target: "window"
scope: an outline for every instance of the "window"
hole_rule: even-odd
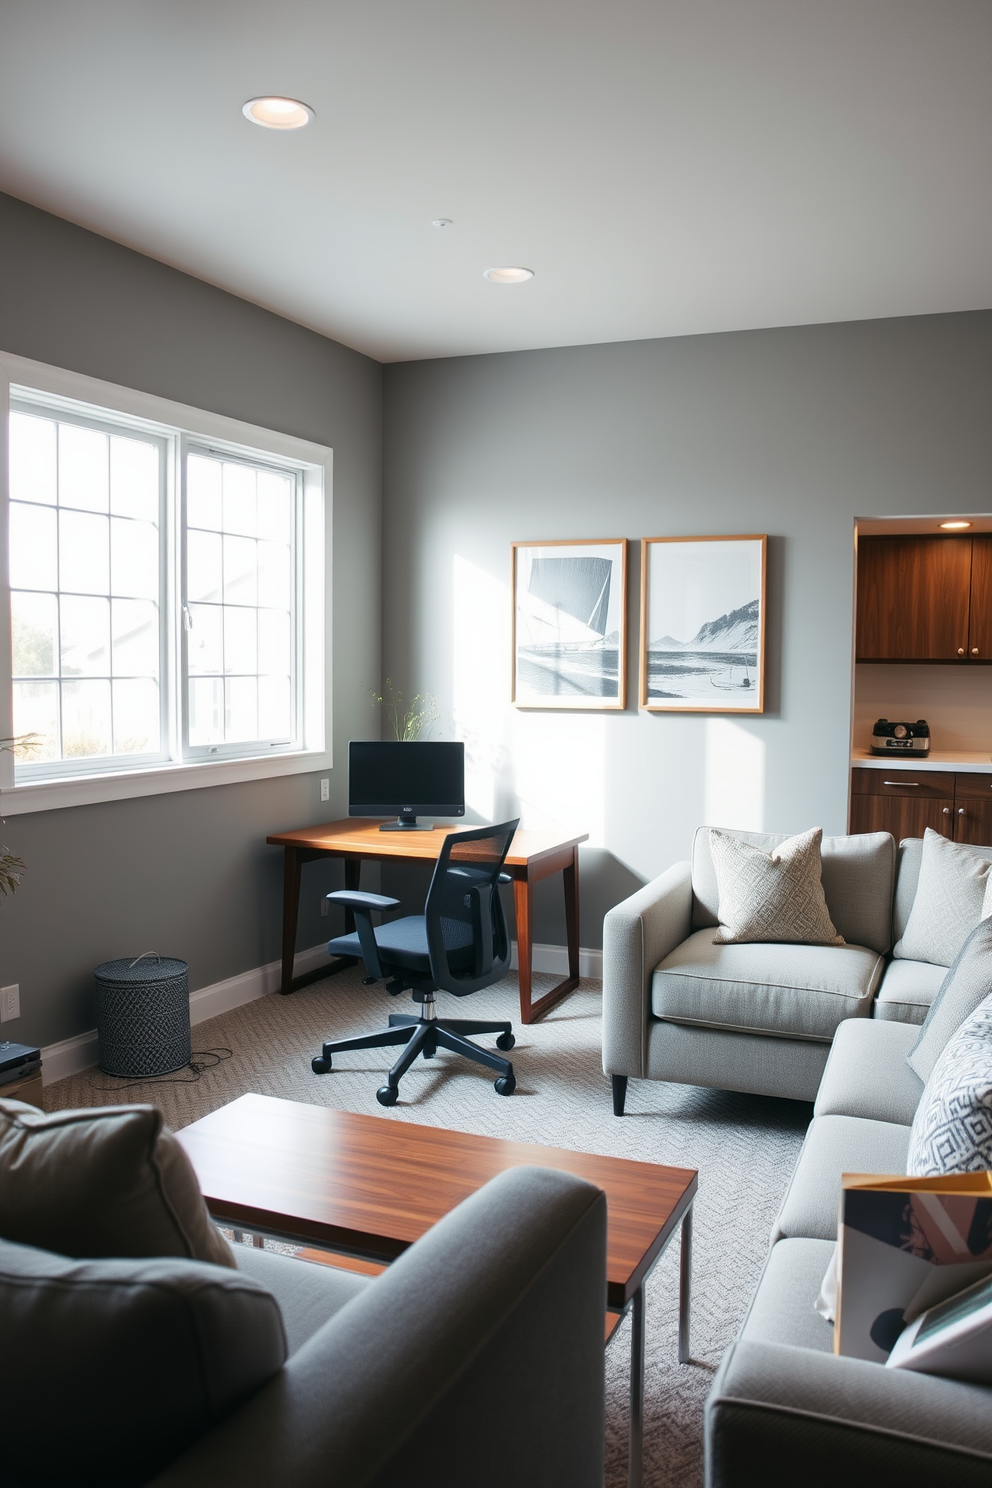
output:
[[[217,779],[217,766],[241,764],[229,778],[324,766],[323,667],[323,489],[331,452],[137,394],[120,399],[116,408],[67,397],[57,389],[12,383],[9,396],[8,523],[11,644],[10,735],[29,736],[3,786],[3,810],[26,788],[89,781],[92,788],[71,794],[74,801],[136,792],[107,789],[109,778],[142,777],[147,789],[174,789]],[[85,379],[62,373],[56,382],[103,390]],[[178,411],[196,416],[179,426],[160,417]],[[135,416],[136,403],[153,416]]]

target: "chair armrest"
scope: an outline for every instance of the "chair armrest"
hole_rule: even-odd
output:
[[[986,1488],[992,1473],[992,1390],[791,1346],[739,1341],[724,1356],[706,1404],[706,1488],[750,1488],[759,1480],[764,1488],[828,1488],[865,1488],[882,1483],[953,1481],[955,1488]]]
[[[568,1174],[523,1167],[502,1174],[444,1218],[385,1272],[335,1314],[250,1401],[158,1475],[149,1488],[375,1488],[388,1483],[429,1483],[435,1488],[544,1488],[555,1482],[574,1488],[602,1488],[604,1451],[605,1198],[600,1191]]]
[[[375,910],[384,911],[399,907],[401,901],[390,897],[358,890],[332,891],[325,896],[327,900],[355,910]]]
[[[640,1077],[646,1073],[647,1026],[650,1013],[650,980],[655,967],[690,934],[692,897],[690,866],[688,861],[673,865],[666,872],[608,912],[604,921],[603,946],[603,1063],[604,1073]]]

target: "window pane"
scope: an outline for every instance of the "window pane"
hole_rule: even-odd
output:
[[[63,677],[78,676],[108,676],[110,669],[110,604],[106,598],[83,598],[75,596],[63,596],[60,604],[61,624],[61,669]]]
[[[155,682],[147,679],[116,680],[113,685],[114,754],[158,753],[160,747],[160,708],[158,687]]]
[[[221,462],[190,454],[187,460],[187,523],[189,527],[206,528],[219,531],[222,524],[221,480],[222,480]]]
[[[257,682],[255,677],[230,677],[225,681],[226,703],[225,737],[228,742],[243,742],[259,738],[257,711]]]
[[[257,531],[256,498],[256,472],[252,467],[225,461],[223,469],[223,523],[225,532],[255,536]]]
[[[55,505],[57,497],[56,454],[56,424],[52,421],[12,411],[9,426],[9,474],[11,499]]]
[[[258,669],[260,673],[278,674],[291,672],[291,656],[290,617],[288,613],[261,609],[258,613]]]
[[[258,537],[287,544],[291,540],[293,484],[289,478],[259,470],[257,483]]]
[[[160,655],[159,618],[157,605],[148,601],[114,598],[111,606],[113,672],[115,676],[143,676],[147,678],[158,678]]]
[[[187,595],[189,602],[206,600],[217,602],[221,601],[223,588],[222,567],[222,540],[219,534],[189,531],[187,541]]]
[[[109,518],[64,510],[59,512],[59,564],[61,588],[70,592],[107,594],[109,590]]]
[[[54,682],[14,682],[13,687],[13,724],[15,737],[34,735],[33,748],[18,757],[25,762],[42,762],[59,758],[58,731],[58,683]]]
[[[111,750],[111,697],[109,680],[66,681],[62,685],[62,752],[64,758],[81,758],[109,754]]]
[[[197,746],[218,745],[224,741],[224,680],[219,678],[190,677],[188,687],[189,709],[188,731],[190,744]]]
[[[258,604],[289,611],[291,603],[291,551],[288,545],[260,541],[258,545]]]
[[[292,730],[290,677],[262,676],[258,682],[259,738],[288,741]]]
[[[57,586],[56,512],[52,509],[12,502],[9,509],[10,579],[11,587],[55,590]]]
[[[225,536],[223,540],[224,564],[224,600],[230,604],[255,604],[257,600],[257,542],[246,538]]]
[[[113,435],[110,440],[110,508],[112,513],[153,522],[157,521],[159,513],[159,452],[157,447],[144,441]]]
[[[159,586],[159,562],[158,527],[152,523],[114,517],[110,520],[112,592],[116,595],[147,598],[156,598]]]
[[[100,431],[62,423],[59,427],[59,505],[107,513],[109,506],[108,436]]]
[[[223,611],[219,606],[201,605],[190,605],[191,626],[187,634],[188,670],[192,673],[203,673],[221,674],[224,669],[222,620]]]
[[[228,673],[257,673],[257,655],[256,610],[248,608],[226,607],[224,611],[224,670]]]
[[[57,637],[58,625],[57,602],[54,595],[13,591],[11,597],[12,639],[12,672],[15,677],[55,676],[56,672]]]

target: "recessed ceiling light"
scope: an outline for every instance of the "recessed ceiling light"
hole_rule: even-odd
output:
[[[939,523],[940,528],[944,530],[963,530],[971,527],[972,523],[967,520],[949,520]]]
[[[521,283],[534,277],[534,271],[523,267],[492,267],[484,270],[484,277],[494,283],[501,284],[516,284]]]
[[[454,225],[452,219],[442,218],[432,220],[432,226],[437,229],[443,229],[452,225]]]
[[[308,124],[314,116],[314,111],[307,105],[297,100],[275,96],[265,96],[251,99],[244,104],[242,112],[249,121],[266,128],[285,130],[299,129]]]

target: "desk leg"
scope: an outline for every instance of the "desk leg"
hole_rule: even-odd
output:
[[[579,985],[579,919],[578,850],[575,846],[563,863],[560,858],[549,871],[561,871],[564,887],[568,976],[536,1001],[532,1002],[532,876],[514,877],[514,893],[516,920],[520,998],[520,1020],[524,1025],[536,1022]],[[547,873],[539,873],[537,877],[545,877]]]
[[[679,1330],[678,1335],[678,1362],[683,1363],[691,1363],[690,1340],[692,1245],[692,1223],[693,1209],[691,1203],[684,1216],[681,1227],[680,1256]]]
[[[645,1298],[643,1284],[634,1292],[632,1300],[631,1334],[629,1444],[628,1465],[628,1488],[640,1488],[642,1480],[643,1431],[644,1374],[645,1368]]]
[[[302,865],[299,849],[287,846],[284,850],[284,882],[281,983],[279,990],[283,996],[293,992],[293,979]]]
[[[532,898],[531,884],[528,878],[515,878],[513,883],[518,957],[518,974],[521,1022],[526,1024],[535,1020],[531,999],[532,965],[532,938],[531,920]]]

